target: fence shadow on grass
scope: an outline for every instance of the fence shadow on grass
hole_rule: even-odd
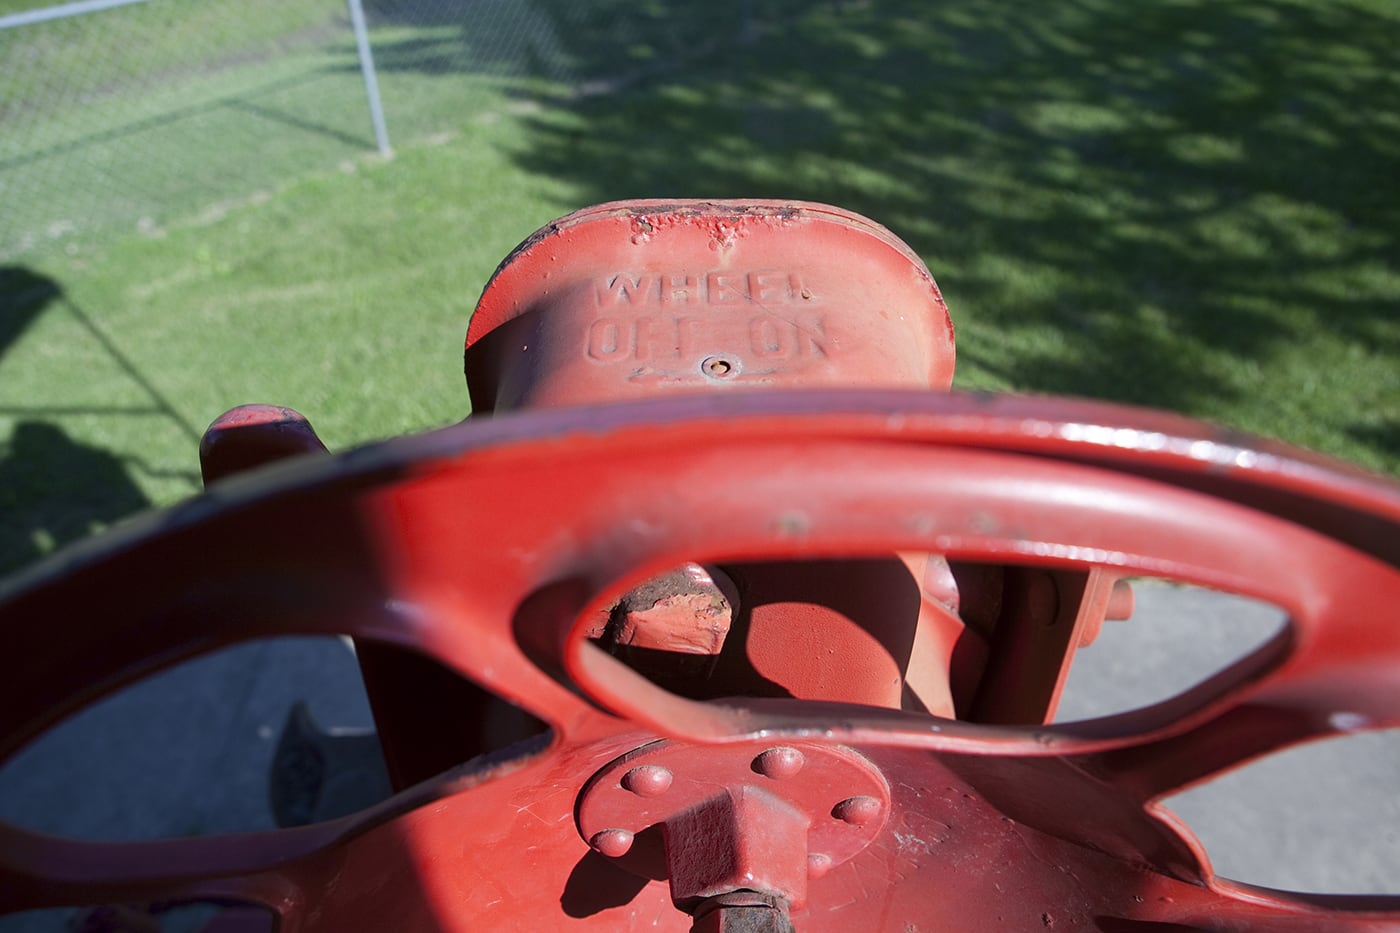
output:
[[[22,405],[0,405],[0,415],[16,419],[7,439],[0,440],[0,575],[11,572],[64,544],[90,534],[99,527],[148,507],[151,503],[130,476],[129,464],[109,451],[73,438],[61,424],[64,417],[91,415],[159,416],[168,419],[195,444],[199,433],[129,359],[103,329],[67,295],[59,282],[26,266],[0,266],[0,379],[7,352],[42,315],[65,311],[150,398],[152,404],[137,407],[49,405],[39,398]]]

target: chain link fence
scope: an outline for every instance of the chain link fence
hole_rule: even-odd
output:
[[[350,10],[343,0],[132,0],[116,7],[108,0],[45,7],[32,0],[0,0],[0,52],[0,261],[58,250],[75,255],[106,236],[136,232],[157,237],[169,225],[213,216],[309,172],[323,171],[376,150],[376,141]],[[586,3],[579,0],[365,0],[364,7],[389,137],[396,146],[457,129],[502,89],[571,94],[603,92],[742,32],[745,5],[672,9],[664,3]]]
[[[11,27],[0,35],[0,253],[19,255],[58,246],[75,253],[86,239],[133,228],[154,235],[170,220],[272,184],[292,166],[326,161],[364,147],[363,91],[357,123],[346,106],[314,107],[317,101],[351,100],[357,94],[352,74],[341,77],[349,33],[346,10],[331,0],[248,0],[150,0],[146,3]]]

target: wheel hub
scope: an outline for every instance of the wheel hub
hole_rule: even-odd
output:
[[[868,846],[890,818],[889,786],[875,765],[851,749],[833,745],[745,743],[715,747],[662,741],[640,747],[609,764],[590,779],[578,799],[579,832],[592,848],[641,878],[668,878],[673,903],[691,913],[705,900],[741,890],[773,895],[793,909],[806,905],[808,879],[821,877]]]

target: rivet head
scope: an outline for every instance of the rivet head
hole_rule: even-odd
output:
[[[673,775],[667,768],[653,765],[644,765],[630,769],[620,780],[623,787],[641,797],[656,797],[665,793],[673,784]]]
[[[814,879],[820,878],[829,872],[832,867],[832,860],[829,856],[822,854],[809,854],[807,861],[807,870],[809,878]]]
[[[863,795],[851,797],[841,801],[833,808],[832,813],[834,817],[852,825],[861,826],[868,824],[879,816],[881,811],[881,804],[876,798]]]
[[[610,858],[618,858],[626,854],[631,848],[634,838],[634,833],[621,829],[608,829],[596,833],[590,840],[590,846],[601,854]]]
[[[771,779],[778,780],[792,778],[801,770],[805,762],[804,756],[798,749],[780,746],[765,750],[754,761],[755,770]]]

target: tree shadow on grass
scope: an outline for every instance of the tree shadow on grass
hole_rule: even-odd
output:
[[[666,71],[729,43],[752,19],[741,3],[629,2],[622,0],[583,3],[565,0],[365,0],[366,15],[372,27],[409,27],[415,32],[390,39],[374,38],[374,59],[379,70],[440,74],[468,72],[505,77],[543,77],[582,86],[616,82],[619,77]]]
[[[1379,3],[1307,4],[1288,0],[1140,5],[1078,0],[1031,11],[1010,0],[890,0],[818,4],[754,0],[747,24],[743,5],[577,4],[539,0],[474,4],[478,20],[495,10],[494,29],[438,29],[428,43],[375,46],[384,69],[440,71],[453,67],[507,74],[520,51],[501,38],[514,22],[544,20],[533,48],[553,50],[544,77],[564,74],[568,84],[531,116],[514,157],[528,171],[573,184],[580,203],[630,197],[784,197],[832,202],[872,216],[911,243],[939,278],[959,326],[960,384],[1105,397],[1221,418],[1254,417],[1245,427],[1343,447],[1365,442],[1304,398],[1317,380],[1338,382],[1333,397],[1400,412],[1400,386],[1344,383],[1350,349],[1372,357],[1355,379],[1400,365],[1400,120],[1400,77],[1392,66],[1400,22]],[[405,15],[413,3],[380,0],[380,13]]]
[[[1389,457],[1392,472],[1400,472],[1400,411],[1381,411],[1377,420],[1364,421],[1350,425],[1346,430],[1359,441],[1373,447]]]

